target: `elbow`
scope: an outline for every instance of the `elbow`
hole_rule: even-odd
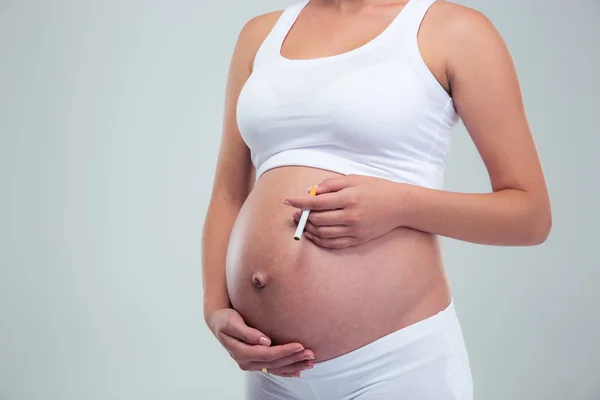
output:
[[[552,215],[550,209],[538,212],[537,212],[530,224],[531,230],[530,228],[529,232],[526,245],[533,246],[541,245],[546,241],[550,234],[552,226]]]

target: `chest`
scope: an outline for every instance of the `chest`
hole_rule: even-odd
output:
[[[399,56],[358,65],[349,63],[321,65],[316,68],[275,68],[268,64],[255,70],[242,90],[238,103],[238,123],[242,136],[251,147],[256,149],[274,142],[283,143],[293,148],[308,147],[316,144],[341,146],[353,151],[367,151],[380,152],[382,148],[391,148],[398,144],[423,140],[418,131],[435,131],[441,118],[445,118],[449,100],[431,93],[403,56]]]
[[[343,15],[340,11],[323,9],[312,9],[310,5],[303,10],[287,33],[280,49],[282,56],[289,59],[309,59],[327,57],[346,53],[357,49],[369,43],[381,35],[389,27],[404,8],[404,4],[392,4],[394,5],[374,6],[366,7],[359,11],[345,14],[351,15]]]

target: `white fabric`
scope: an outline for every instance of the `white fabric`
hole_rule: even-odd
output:
[[[312,370],[303,371],[300,378],[283,378],[261,372],[246,372],[246,400],[422,400],[473,400],[473,386],[468,357],[459,323],[452,302],[448,307],[436,315],[397,331],[347,354],[316,364]]]
[[[411,0],[385,30],[373,40],[358,48],[342,54],[321,58],[294,60],[282,57],[281,46],[300,13],[309,2],[305,0],[286,9],[257,52],[252,73],[238,97],[237,120],[242,137],[250,148],[253,162],[257,169],[257,179],[267,170],[282,166],[297,165],[325,169],[344,174],[358,174],[372,176],[434,188],[442,188],[445,159],[451,143],[450,131],[458,119],[452,100],[425,65],[418,48],[417,35],[422,19],[434,0]]]

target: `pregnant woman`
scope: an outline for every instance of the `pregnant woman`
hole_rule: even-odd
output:
[[[241,30],[228,77],[224,126],[212,196],[203,231],[204,316],[213,334],[246,373],[246,398],[252,400],[296,399],[341,400],[407,399],[412,400],[473,399],[468,357],[440,255],[438,236],[489,245],[536,245],[546,240],[552,222],[545,180],[525,114],[516,73],[508,50],[492,24],[481,13],[452,3],[430,0],[308,0],[253,19]],[[488,171],[492,190],[481,195],[443,191],[443,174],[452,128],[461,117]],[[301,211],[311,210],[301,240],[293,240]],[[318,189],[313,197],[308,190],[315,185]]]

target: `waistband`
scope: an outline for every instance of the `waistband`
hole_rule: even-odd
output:
[[[460,334],[460,327],[456,313],[453,300],[452,299],[447,307],[434,315],[386,335],[355,350],[328,360],[316,363],[313,369],[303,371],[302,376],[308,378],[331,374],[337,371],[345,371],[363,366],[375,361],[381,362],[381,359],[386,357],[395,351],[407,347],[412,343],[429,336],[435,335],[440,333],[446,337],[447,332],[457,331]]]

